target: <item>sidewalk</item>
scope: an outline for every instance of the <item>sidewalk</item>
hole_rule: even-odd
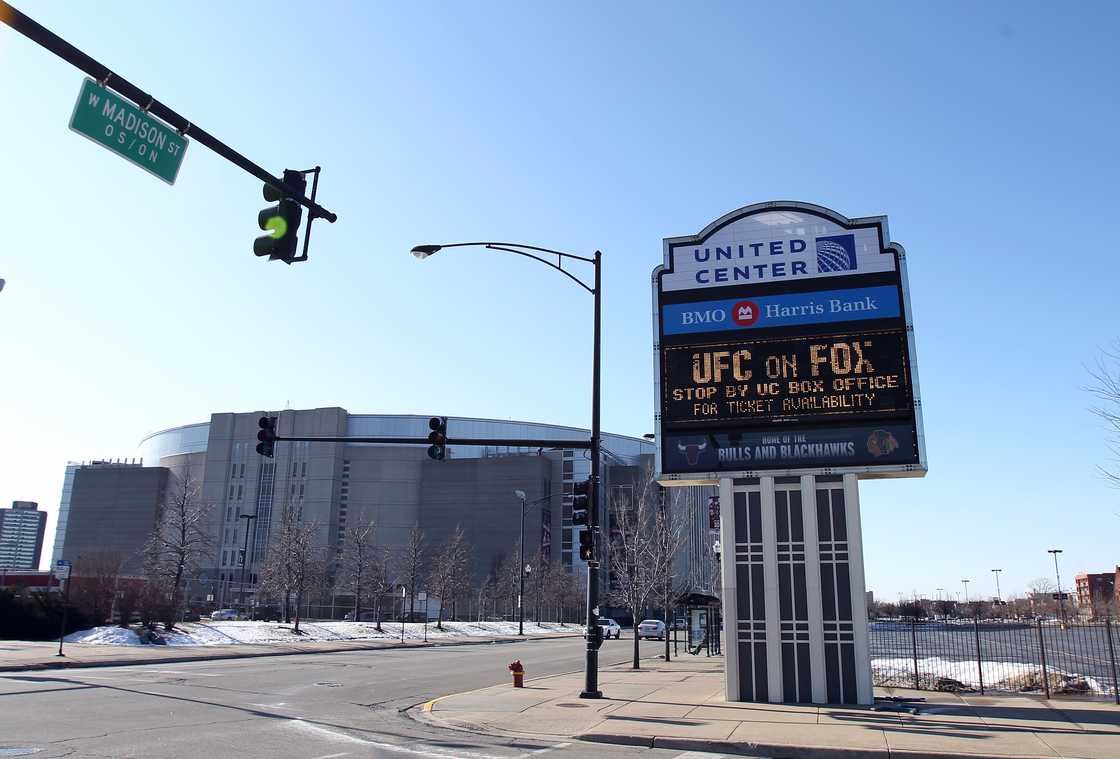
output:
[[[866,707],[730,703],[723,700],[723,659],[686,656],[666,664],[658,660],[643,660],[641,672],[617,666],[600,670],[601,701],[577,698],[583,684],[583,672],[529,680],[523,690],[504,685],[446,697],[424,704],[417,717],[442,726],[492,734],[562,738],[728,754],[821,759],[862,756],[883,757],[1076,757],[1088,759],[1115,759],[1120,756],[1120,707],[1110,701],[1068,700],[1045,701],[1025,695],[982,696],[896,689],[877,689],[876,694],[926,698],[919,714],[878,712]],[[530,674],[533,662],[525,662]]]
[[[58,642],[0,641],[0,673],[47,669],[158,664],[210,660],[386,649],[440,647],[489,643],[511,643],[523,641],[575,637],[579,635],[561,635],[533,636],[528,634],[523,637],[463,637],[426,642],[412,641],[403,644],[393,640],[354,640],[272,644],[246,644],[195,646],[172,646],[150,645],[135,646],[64,643],[64,657],[57,657]]]

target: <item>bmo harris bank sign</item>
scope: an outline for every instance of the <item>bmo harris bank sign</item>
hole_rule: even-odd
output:
[[[926,471],[904,251],[889,241],[885,217],[850,219],[823,207],[797,202],[773,202],[748,206],[718,219],[696,235],[664,240],[664,263],[654,271],[655,345],[658,355],[658,467],[663,479],[685,484],[756,472],[856,472],[864,476],[919,476]]]

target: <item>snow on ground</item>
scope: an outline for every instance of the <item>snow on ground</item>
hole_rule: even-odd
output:
[[[1019,662],[995,661],[984,661],[982,673],[985,687],[995,690],[1020,690],[1025,683],[1034,683],[1041,689],[1041,670],[1038,665]],[[919,681],[924,687],[940,678],[951,678],[971,688],[979,689],[981,672],[975,661],[958,661],[935,657],[917,659]],[[910,658],[875,658],[871,661],[874,683],[899,687],[912,687],[914,672],[914,660]],[[1048,674],[1053,687],[1065,677],[1083,677],[1092,693],[1111,693],[1111,686],[1106,686],[1094,678],[1050,668]]]
[[[311,641],[401,639],[401,624],[396,622],[382,622],[382,631],[378,632],[374,623],[329,621],[323,622],[301,621],[299,636],[292,631],[293,625],[273,622],[245,621],[208,621],[196,623],[180,623],[173,632],[157,632],[168,646],[199,646],[241,644],[269,644]],[[517,635],[517,622],[445,622],[441,631],[431,622],[427,627],[427,639],[439,640],[469,637],[508,637]],[[111,645],[142,645],[135,631],[111,626],[105,626],[72,633],[65,638],[66,642]],[[525,622],[526,636],[578,634],[581,628],[572,623],[562,626],[556,623],[541,623]],[[423,640],[425,636],[423,623],[404,624],[405,641]]]
[[[140,645],[139,638],[134,630],[111,626],[102,626],[69,634],[65,638],[66,643],[82,643],[106,645]]]

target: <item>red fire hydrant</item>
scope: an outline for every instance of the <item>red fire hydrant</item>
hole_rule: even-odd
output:
[[[524,670],[520,661],[516,660],[508,665],[508,668],[513,676],[513,687],[518,688],[522,688],[523,687]]]

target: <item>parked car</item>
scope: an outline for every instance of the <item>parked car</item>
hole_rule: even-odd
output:
[[[604,638],[612,638],[619,639],[621,635],[621,628],[612,618],[598,618],[598,626],[603,629],[602,630]]]
[[[238,612],[234,609],[220,609],[211,613],[210,618],[213,621],[226,621],[237,620],[239,617]]]
[[[272,606],[257,606],[253,611],[251,615],[251,619],[257,621],[280,621],[282,617],[281,611],[278,607]]]
[[[682,617],[677,617],[679,618],[674,619],[672,629],[677,630],[688,630],[688,623],[686,618]]]
[[[194,611],[188,610],[186,611],[182,612],[180,622],[198,622],[201,618],[200,614]]]
[[[638,627],[638,635],[639,639],[645,639],[650,638],[659,640],[663,640],[666,635],[666,624],[660,620],[652,619],[642,620]]]

